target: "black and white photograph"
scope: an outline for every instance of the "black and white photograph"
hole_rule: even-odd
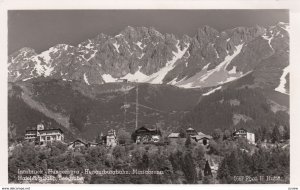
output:
[[[125,9],[13,10],[7,10],[7,92],[3,92],[7,97],[7,108],[8,184],[290,184],[290,9],[188,9],[177,9]]]

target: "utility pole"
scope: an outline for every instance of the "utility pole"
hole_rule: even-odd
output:
[[[124,127],[126,130],[126,121],[127,107],[128,106],[126,94],[128,93],[125,91],[124,92],[125,97],[124,110]]]
[[[136,121],[135,130],[137,130],[138,126],[138,109],[139,111],[138,105],[139,101],[138,103],[138,85],[137,83],[136,94]]]

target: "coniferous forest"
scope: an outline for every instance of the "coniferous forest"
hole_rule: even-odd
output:
[[[175,183],[194,184],[198,183],[202,184],[229,183],[289,183],[289,167],[290,163],[289,150],[289,146],[280,143],[272,144],[272,146],[262,143],[255,146],[249,144],[243,139],[233,141],[226,139],[225,135],[221,131],[219,138],[216,133],[214,138],[211,142],[209,147],[203,147],[189,138],[184,138],[176,143],[171,143],[167,145],[162,144],[138,144],[118,145],[113,148],[107,148],[103,146],[89,147],[79,147],[75,149],[69,149],[66,144],[59,142],[54,142],[45,146],[36,146],[26,142],[18,145],[10,152],[9,159],[9,183],[80,183],[95,184],[106,183],[113,184],[117,183],[150,184]],[[40,171],[40,177],[49,176],[48,180],[43,181],[37,178],[36,180],[26,180],[26,176],[33,176],[29,174],[20,175],[19,170],[27,170]],[[76,173],[66,173],[66,171],[72,171]],[[58,171],[58,173],[51,173],[51,171]]]

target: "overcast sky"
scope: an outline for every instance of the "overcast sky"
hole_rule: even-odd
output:
[[[24,11],[18,10],[12,10],[8,12],[8,53],[10,54],[23,47],[31,47],[38,53],[47,49],[56,44],[61,43],[75,45],[89,38],[93,38],[100,33],[104,33],[112,36],[117,34],[127,26],[152,26],[162,33],[172,33],[180,37],[184,34],[191,36],[195,35],[198,28],[204,25],[208,25],[220,31],[239,26],[251,26],[260,25],[264,26],[273,25],[280,21],[285,22],[289,22],[289,15],[288,10],[28,10]]]

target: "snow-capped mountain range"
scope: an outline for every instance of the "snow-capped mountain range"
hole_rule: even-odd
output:
[[[200,27],[195,36],[191,37],[185,35],[180,38],[172,34],[162,34],[152,27],[127,27],[116,36],[101,34],[92,39],[87,40],[75,46],[60,44],[54,46],[45,51],[38,53],[33,49],[25,47],[10,55],[8,59],[8,82],[24,81],[43,76],[68,81],[80,81],[89,85],[124,81],[174,85],[183,88],[194,88],[216,86],[235,80],[250,73],[254,76],[255,86],[271,88],[282,93],[288,94],[289,52],[289,24],[280,22],[276,25],[265,28],[260,26],[250,27],[238,27],[220,32],[208,26]]]

